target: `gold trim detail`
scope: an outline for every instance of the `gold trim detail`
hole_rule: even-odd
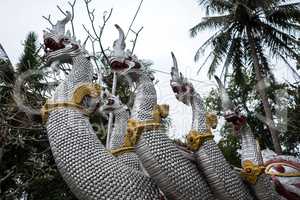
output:
[[[84,97],[88,95],[92,97],[93,98],[100,96],[101,92],[101,86],[98,84],[92,83],[90,84],[83,84],[77,87],[73,93],[71,101],[54,102],[48,101],[47,100],[41,110],[41,114],[43,122],[45,122],[48,118],[49,112],[53,111],[57,109],[66,108],[73,108],[77,109],[82,112],[83,112],[87,115],[91,114],[85,108],[80,105],[81,104]]]
[[[101,92],[101,86],[99,84],[93,83],[89,83],[91,84],[83,84],[77,87],[73,93],[71,101],[76,104],[81,104],[82,101],[85,96],[89,96],[93,98],[100,96]]]
[[[153,114],[153,122],[160,123],[162,118],[166,118],[168,116],[169,112],[169,105],[165,104],[161,104],[163,105],[155,105],[153,111],[152,116]]]
[[[205,115],[206,119],[206,125],[207,127],[215,129],[217,127],[218,121],[217,115],[213,113],[208,113],[208,111]]]
[[[41,110],[41,114],[43,122],[47,122],[46,121],[48,118],[50,112],[60,108],[74,108],[80,110],[82,112],[86,112],[86,110],[81,106],[72,102],[58,102],[54,103],[47,101],[46,102],[42,108]]]
[[[118,156],[126,152],[133,152],[134,151],[134,147],[123,147],[113,150],[111,150],[111,154],[115,155],[113,156]]]
[[[213,129],[216,128],[218,122],[217,117],[215,114],[206,112],[208,113],[205,113],[206,122],[205,120],[207,130],[203,132],[199,132],[195,130],[191,130],[187,135],[186,138],[186,142],[189,149],[193,151],[197,151],[202,145],[205,141],[213,139],[214,137],[211,130],[213,127]]]
[[[202,145],[205,141],[210,140],[214,138],[214,136],[210,130],[209,130],[205,132],[200,132],[193,130],[192,129],[186,137],[187,145],[190,150],[197,151]]]
[[[245,160],[242,164],[242,168],[241,175],[243,179],[251,184],[255,184],[259,175],[263,174],[265,170],[265,167],[263,166],[257,165],[253,163],[253,162],[249,160]]]
[[[280,165],[287,166],[294,169],[298,170],[297,168],[292,165],[288,163],[279,162],[277,163],[272,163],[268,165],[267,166],[265,170],[265,173],[271,175],[283,177],[300,177],[300,172],[286,173],[275,172],[271,172],[271,168],[277,165]]]
[[[142,121],[138,121],[133,119],[129,119],[128,122],[126,134],[125,136],[123,145],[119,148],[114,150],[111,150],[111,153],[116,156],[129,151],[133,151],[134,147],[137,143],[142,133],[147,130],[152,130],[157,129],[161,127],[161,119],[167,117],[169,112],[169,106],[165,104],[161,105],[155,105],[153,111],[152,116],[153,114],[153,120]]]

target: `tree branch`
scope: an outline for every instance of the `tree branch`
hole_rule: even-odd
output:
[[[138,13],[139,13],[141,6],[143,2],[143,0],[141,0],[137,10],[131,23],[126,34],[125,39],[125,41],[127,37],[129,33],[129,31],[130,31],[133,24],[136,18]]]
[[[131,55],[133,55],[133,52],[135,48],[138,37],[140,32],[142,31],[143,27],[143,26],[137,31],[139,32],[136,32],[132,30],[131,31],[135,34],[135,38],[133,42],[133,46],[131,51]]]
[[[95,20],[95,16],[94,14],[95,10],[94,8],[91,12],[89,5],[89,2],[90,4],[91,0],[84,0],[86,7],[86,8],[88,15],[92,28],[94,35],[95,36],[91,38],[95,38],[98,42],[102,53],[107,63],[109,63],[109,62],[108,58],[105,53],[101,42],[101,37],[103,33],[104,28],[107,22],[111,16],[112,12],[113,9],[111,9],[109,14],[107,18],[105,14],[103,16],[103,25],[100,27],[99,36],[96,30],[94,22]],[[84,27],[87,33],[91,36],[91,35],[88,30]]]
[[[51,26],[55,26],[54,25],[51,20],[51,15],[49,13],[48,17],[42,16],[45,20],[49,22]]]

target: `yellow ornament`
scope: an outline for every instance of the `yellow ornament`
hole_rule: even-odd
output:
[[[191,150],[196,151],[200,148],[205,141],[209,140],[214,138],[210,130],[206,132],[203,132],[201,133],[194,130],[191,130],[187,136],[186,138],[187,144],[187,145]]]
[[[260,175],[265,172],[265,168],[264,166],[260,166],[255,164],[251,161],[249,160],[245,160],[242,164],[242,169],[243,167],[241,174],[242,178],[246,179],[244,180],[252,184],[255,184],[259,175]]]
[[[73,93],[71,101],[52,102],[48,101],[47,100],[41,110],[41,115],[44,123],[47,119],[49,114],[49,112],[53,111],[57,109],[68,108],[74,108],[88,115],[90,114],[88,111],[81,106],[82,101],[85,96],[89,96],[95,98],[101,95],[101,86],[98,84],[93,84],[95,83],[91,84],[83,84],[77,87]]]

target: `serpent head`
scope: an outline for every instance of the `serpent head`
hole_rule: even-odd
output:
[[[238,108],[234,106],[229,97],[224,86],[221,81],[216,75],[215,78],[217,82],[220,96],[222,104],[223,114],[224,117],[226,121],[232,123],[234,126],[236,131],[240,131],[239,130],[243,124],[244,125],[246,122],[246,117],[241,114]]]
[[[277,190],[280,194],[288,199],[300,199],[300,160],[293,156],[282,155],[278,155],[274,152],[268,149],[262,151],[263,160],[266,167],[266,168],[265,172],[271,176]]]
[[[49,31],[44,31],[43,36],[44,40],[45,52],[45,58],[48,65],[50,65],[54,63],[57,65],[59,63],[72,63],[72,57],[76,56],[80,53],[82,53],[82,48],[81,48],[79,43],[75,41],[75,39],[71,37],[71,35],[69,32],[65,33],[65,25],[70,21],[71,17],[71,13],[67,11],[66,13],[66,17],[62,20],[58,20],[56,24],[52,25],[52,29],[47,30]]]
[[[171,69],[171,76],[170,85],[177,99],[187,105],[190,105],[191,98],[194,92],[194,89],[192,84],[179,72],[178,67],[177,61],[175,56],[174,55],[172,51],[171,53],[173,61],[173,66]]]
[[[114,41],[112,54],[111,55],[109,59],[110,64],[112,71],[122,74],[129,74],[136,78],[139,74],[143,72],[143,66],[139,61],[135,55],[130,55],[132,54],[128,51],[129,50],[125,51],[126,44],[125,43],[125,38],[124,33],[120,26],[116,24],[115,26],[117,29],[119,33],[119,37],[118,39]]]
[[[123,105],[119,97],[111,94],[106,90],[105,90],[102,95],[102,101],[103,103],[100,109],[102,112],[107,113],[118,111],[121,109],[128,109],[126,105]]]

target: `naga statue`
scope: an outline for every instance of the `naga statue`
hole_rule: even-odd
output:
[[[241,178],[229,165],[214,141],[211,129],[216,126],[216,116],[206,113],[200,96],[195,90],[192,84],[179,73],[176,57],[172,54],[174,64],[171,75],[171,86],[178,100],[192,107],[193,119],[191,131],[186,135],[188,150],[180,149],[167,135],[167,130],[162,123],[163,118],[167,117],[169,109],[168,105],[158,105],[156,92],[151,74],[137,57],[125,50],[126,46],[124,32],[119,26],[115,25],[119,33],[119,38],[114,42],[112,54],[108,57],[111,70],[121,76],[125,76],[135,87],[133,108],[129,111],[128,107],[123,104],[118,97],[110,94],[99,85],[93,82],[93,67],[90,61],[90,56],[83,46],[72,37],[65,33],[65,26],[71,18],[71,14],[67,11],[67,16],[62,20],[57,21],[50,31],[44,31],[45,57],[48,65],[55,66],[65,63],[72,65],[71,71],[56,89],[53,97],[46,102],[42,110],[42,116],[46,123],[48,136],[52,152],[58,168],[62,176],[72,191],[78,199],[89,200],[105,199],[116,200],[159,200],[163,199],[176,200],[249,200],[256,199],[263,200],[280,199],[274,190],[269,177],[262,173],[262,157],[254,142],[247,128],[239,130],[242,138],[243,153],[242,157],[246,180],[255,180],[252,185],[255,195],[250,194],[248,185],[243,182]],[[102,112],[113,112],[115,117],[113,129],[110,140],[110,149],[106,149],[97,137],[89,121],[89,114],[98,109],[99,105]],[[231,119],[229,114],[226,119]]]
[[[242,165],[242,176],[249,184],[255,193],[258,199],[263,200],[278,200],[282,199],[276,191],[274,185],[271,181],[271,177],[265,173],[265,169],[262,154],[259,146],[247,122],[246,117],[241,114],[238,109],[234,107],[227,94],[224,86],[218,77],[214,77],[218,83],[219,91],[222,103],[222,107],[224,111],[224,117],[226,121],[232,123],[234,127],[235,132],[240,136],[241,142],[241,148],[240,152]]]
[[[240,152],[243,169],[242,175],[251,186],[255,193],[258,199],[279,199],[296,200],[300,199],[300,160],[293,156],[279,155],[268,149],[261,151],[259,145],[256,141],[254,136],[247,122],[246,117],[241,114],[238,109],[234,107],[227,94],[223,85],[220,80],[216,77],[217,82],[219,86],[220,95],[222,100],[222,106],[224,109],[224,116],[227,121],[233,124],[235,130],[241,138],[241,146],[242,148]],[[282,196],[278,198],[278,194]],[[272,179],[272,184],[270,180],[270,179]]]
[[[211,129],[212,128],[216,127],[216,118],[215,116],[205,112],[202,98],[195,90],[192,84],[180,73],[179,73],[177,61],[173,53],[172,52],[173,64],[171,75],[171,80],[170,84],[175,95],[178,100],[187,105],[191,105],[192,109],[192,125],[191,130],[186,137],[188,149],[192,150],[199,168],[205,176],[206,179],[215,195],[220,199],[229,200],[248,200],[253,199],[241,179],[226,161],[221,151],[213,139],[213,135]]]

